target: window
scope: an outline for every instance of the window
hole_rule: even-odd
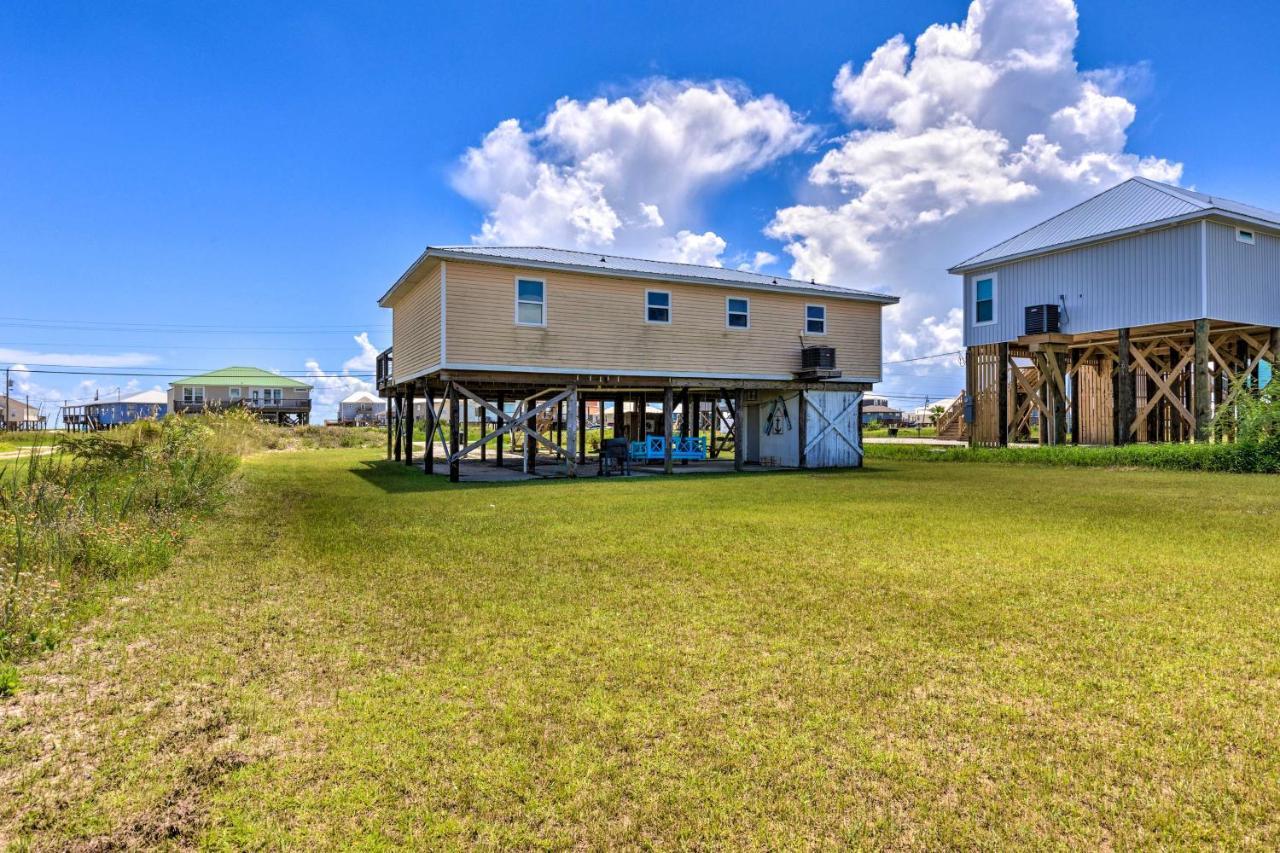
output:
[[[995,283],[994,277],[985,277],[974,281],[974,325],[994,323]]]
[[[1240,242],[1252,245],[1255,243],[1255,234],[1253,231],[1244,229],[1236,229],[1236,239]]]
[[[204,400],[204,388],[193,386],[183,386],[182,399],[184,404],[203,404]]]
[[[750,329],[750,324],[749,302],[748,298],[727,297],[726,302],[726,326],[731,329]]]
[[[232,387],[228,389],[228,397],[231,402],[239,402],[241,398],[241,388],[237,387]]]
[[[805,312],[805,334],[810,335],[826,335],[826,309],[824,305],[807,305]]]
[[[263,389],[264,403],[269,405],[273,404],[278,405],[282,402],[283,394],[282,389],[279,388],[269,389]]]
[[[648,290],[646,294],[646,322],[650,323],[667,324],[671,323],[671,292]]]
[[[545,282],[541,280],[520,278],[516,280],[516,298],[515,319],[516,325],[535,326],[546,326],[546,305]]]

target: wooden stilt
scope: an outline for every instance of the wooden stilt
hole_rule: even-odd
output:
[[[798,467],[802,469],[807,468],[807,400],[805,390],[800,390],[797,395],[797,411],[796,428],[798,444]]]
[[[506,440],[506,435],[498,436],[495,452],[496,467],[502,467],[504,459],[504,444]],[[505,415],[504,396],[499,394],[496,401],[496,408]],[[501,428],[505,422],[505,418],[495,414],[495,428]]]
[[[1136,418],[1135,379],[1132,367],[1132,351],[1129,328],[1118,329],[1118,359],[1116,375],[1117,386],[1114,418],[1117,444],[1127,444],[1131,442],[1131,431]]]
[[[662,414],[663,420],[664,450],[663,466],[665,475],[673,473],[672,444],[672,417],[674,405],[673,389],[669,386],[664,389]]]
[[[479,411],[479,417],[480,435],[483,436],[487,434],[487,417],[486,410],[482,407],[478,407]],[[480,458],[482,462],[487,461],[487,444],[482,444],[480,448]]]
[[[746,432],[744,404],[744,393],[739,387],[734,394],[734,403],[732,415],[733,421],[734,449],[734,467],[736,471],[744,470],[746,448],[745,436]]]
[[[395,462],[400,462],[402,458],[403,422],[403,395],[398,393],[393,397],[394,405],[394,421],[395,419],[393,458]]]
[[[1009,380],[1009,344],[1005,342],[997,345],[997,357],[999,365],[997,376],[997,398],[995,402],[997,423],[997,442],[1000,447],[1008,446],[1010,421]]]
[[[424,474],[434,474],[435,439],[437,424],[432,391],[428,387],[425,400],[426,408],[424,431],[426,440],[423,463]]]
[[[556,442],[557,446],[564,446],[563,435],[563,427],[565,419],[565,407],[563,402],[557,404],[556,413],[556,424],[555,428]]]
[[[451,384],[448,389],[449,409],[450,420],[449,433],[450,444],[449,449],[449,481],[455,483],[460,480],[459,435],[459,394]]]
[[[386,423],[386,456],[389,461],[393,458],[393,443],[394,445],[392,408],[393,404],[392,398],[384,398],[386,401],[385,419]]]
[[[576,442],[571,440],[567,448],[567,453],[572,453],[575,443],[577,447],[578,462],[584,465],[586,461],[586,445],[587,431],[585,427],[587,421],[586,416],[586,405],[587,401],[585,395],[579,396],[575,394],[575,402],[578,422],[581,426]]]
[[[1211,417],[1209,358],[1209,319],[1197,319],[1194,325],[1194,382],[1193,403],[1195,420],[1194,437],[1197,442],[1203,442],[1208,440]]]
[[[405,436],[404,453],[404,465],[413,465],[414,423],[414,405],[415,395],[411,385],[411,387],[406,399]]]
[[[570,386],[570,395],[567,400],[568,417],[566,434],[567,442],[564,455],[566,476],[572,478],[577,476],[578,468],[578,461],[573,450],[579,430],[585,431],[585,422],[579,420],[578,414],[580,410],[578,405],[579,401],[578,390],[576,386]]]
[[[689,389],[687,387],[682,390],[681,399],[681,410],[680,437],[686,440],[689,436],[689,425],[690,413],[689,409],[690,395]],[[688,466],[688,460],[681,460],[681,466]]]

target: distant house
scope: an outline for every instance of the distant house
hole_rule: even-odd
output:
[[[0,412],[3,416],[2,425],[4,430],[19,430],[44,429],[46,419],[35,406],[30,406],[23,402],[0,394]]]
[[[311,409],[310,393],[312,386],[297,380],[254,367],[234,366],[178,380],[171,383],[167,398],[170,412],[190,413],[241,407],[252,411],[264,420],[283,425],[300,425],[308,423]]]
[[[1118,444],[1209,439],[1215,413],[1232,409],[1240,394],[1261,384],[1264,363],[1280,360],[1280,299],[1276,299],[1280,252],[1280,213],[1139,177],[1125,181],[950,268],[962,280],[968,435],[974,445],[1000,446],[1034,436],[1042,443]]]
[[[360,390],[353,393],[340,401],[338,411],[338,422],[343,425],[369,425],[385,423],[386,411],[386,401],[369,391]]]
[[[109,428],[124,425],[139,420],[163,417],[168,411],[167,396],[164,391],[151,390],[137,393],[119,400],[94,402],[80,407],[84,416],[95,429]]]
[[[902,411],[889,405],[888,399],[882,396],[865,394],[862,409],[862,424],[878,423],[888,425],[899,425],[902,421]]]

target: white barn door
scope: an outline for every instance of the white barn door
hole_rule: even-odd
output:
[[[805,440],[804,466],[808,468],[843,467],[861,467],[863,458],[859,427],[862,393],[851,391],[807,391],[804,395]]]

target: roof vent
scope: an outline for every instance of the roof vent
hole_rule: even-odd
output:
[[[607,261],[605,257],[603,255],[600,259],[600,263],[607,263]]]

